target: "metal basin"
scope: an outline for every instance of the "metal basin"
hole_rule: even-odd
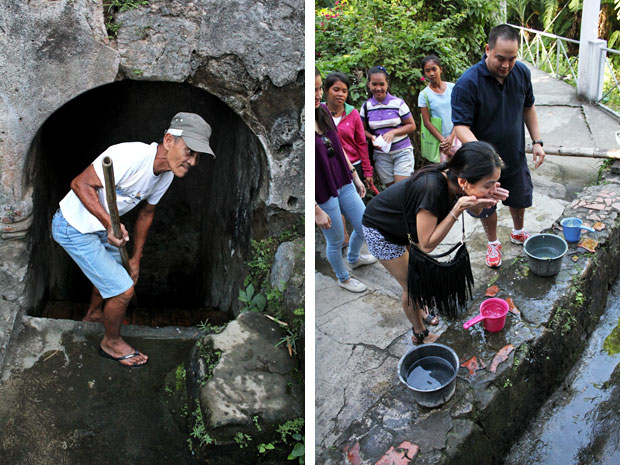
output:
[[[541,233],[532,236],[525,241],[524,246],[524,250],[528,258],[530,269],[534,274],[542,277],[546,277],[556,275],[561,270],[562,259],[568,250],[568,245],[562,237],[553,234]]]
[[[449,400],[455,392],[457,374],[459,367],[458,357],[454,350],[447,346],[440,344],[434,343],[430,344],[424,344],[413,348],[400,359],[398,366],[399,379],[410,389],[417,403],[425,407],[431,408],[440,406]]]

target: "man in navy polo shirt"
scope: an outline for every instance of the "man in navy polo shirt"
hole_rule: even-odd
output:
[[[533,158],[536,169],[542,164],[545,155],[540,137],[537,114],[535,108],[530,72],[524,64],[516,61],[519,48],[519,33],[513,28],[505,24],[496,27],[491,30],[482,60],[470,68],[459,78],[452,92],[452,117],[457,136],[463,143],[478,140],[486,141],[494,145],[505,164],[499,183],[511,193],[503,203],[508,206],[513,220],[513,229],[510,236],[511,242],[522,245],[529,236],[524,229],[524,209],[531,206],[533,187],[525,153],[524,123],[533,141]],[[488,240],[486,263],[490,267],[501,266],[501,243],[497,239],[497,214],[494,207],[483,211],[481,215],[471,215],[481,218]]]

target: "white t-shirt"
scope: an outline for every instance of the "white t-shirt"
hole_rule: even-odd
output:
[[[104,157],[109,156],[112,160],[116,188],[117,204],[120,216],[131,210],[143,200],[152,205],[156,205],[168,189],[174,177],[173,171],[168,171],[156,176],[153,171],[153,166],[157,150],[157,143],[147,144],[138,142],[116,144],[110,147],[94,160],[92,164],[98,177],[104,187],[97,189],[99,200],[104,209],[109,213],[105,190],[105,181],[103,172],[102,161]],[[105,230],[101,222],[86,209],[75,193],[71,190],[59,204],[63,215],[69,224],[83,234]]]

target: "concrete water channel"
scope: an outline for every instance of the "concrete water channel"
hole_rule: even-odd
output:
[[[593,333],[583,354],[565,380],[542,407],[528,429],[513,446],[504,463],[508,465],[534,464],[541,465],[602,465],[620,464],[620,281],[616,281],[611,291],[606,309]]]

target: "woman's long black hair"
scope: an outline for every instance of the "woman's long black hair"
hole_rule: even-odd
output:
[[[336,130],[332,117],[327,108],[321,103],[318,108],[315,109],[315,120],[320,130],[324,134],[330,130]],[[315,66],[315,76],[321,76],[320,71]]]
[[[466,179],[470,184],[474,184],[484,178],[492,175],[497,168],[503,168],[504,164],[493,146],[487,142],[479,141],[472,141],[462,145],[452,158],[442,163],[428,165],[416,171],[409,180],[413,181],[424,173],[434,169],[445,170],[450,181],[456,184],[458,178]]]

